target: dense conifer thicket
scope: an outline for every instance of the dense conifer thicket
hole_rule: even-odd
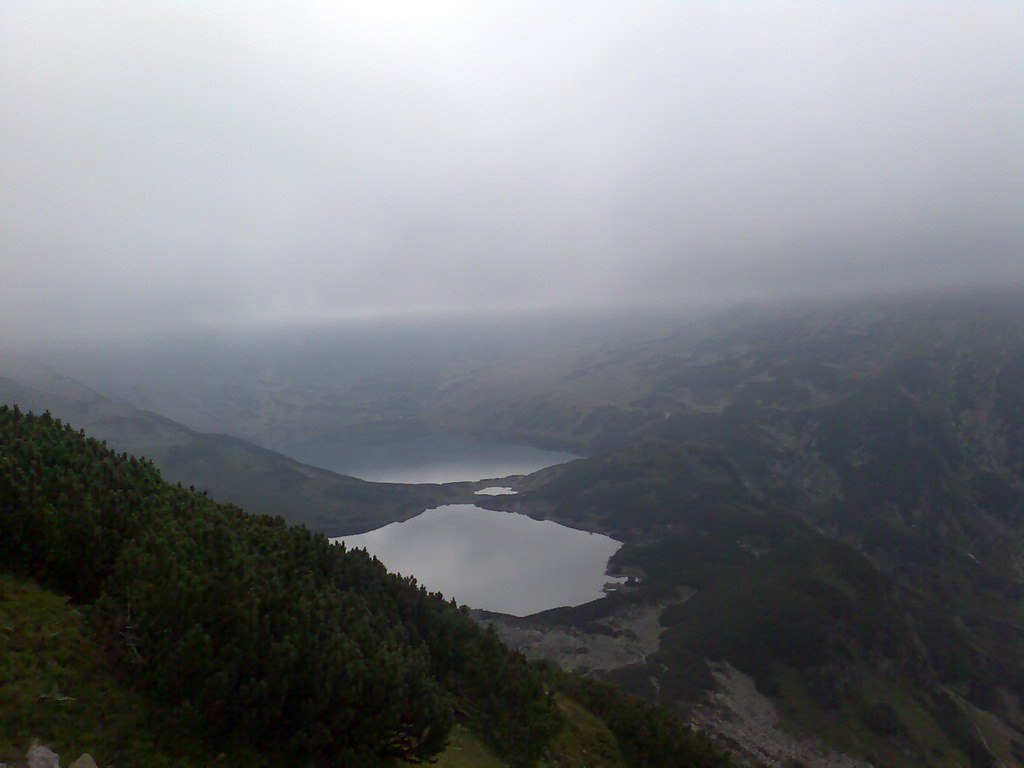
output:
[[[450,604],[409,580],[392,575],[363,551],[349,551],[280,518],[254,516],[163,481],[150,462],[118,454],[48,415],[34,416],[4,407],[0,409],[0,564],[88,605],[89,615],[131,683],[156,699],[173,704],[187,721],[200,725],[211,737],[243,740],[302,764],[377,765],[382,758],[426,759],[440,751],[456,713],[513,766],[533,764],[560,725],[541,674]]]

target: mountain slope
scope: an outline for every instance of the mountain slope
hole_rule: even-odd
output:
[[[781,706],[783,720],[854,754],[884,756],[885,765],[921,765],[941,751],[946,765],[1020,765],[1024,759],[1024,723],[1019,714],[1024,691],[1020,555],[1024,537],[1024,467],[1020,426],[1024,391],[1024,301],[1005,295],[800,310],[733,320],[700,333],[606,353],[573,364],[585,381],[568,381],[553,397],[571,401],[574,388],[592,393],[602,379],[643,382],[630,395],[570,420],[546,422],[546,434],[590,423],[597,443],[610,445],[594,457],[540,472],[520,484],[520,497],[488,500],[490,504],[613,534],[628,544],[613,558],[613,567],[642,578],[621,600],[664,605],[658,648],[640,664],[605,673],[627,686],[667,701],[693,702],[723,681],[706,662],[725,662],[747,674]],[[622,612],[612,599],[607,606],[561,612],[545,619],[549,626],[583,629],[595,620],[609,627]],[[505,416],[522,429],[535,409],[552,409],[552,399],[521,398]],[[911,703],[883,716],[886,697]]]
[[[332,536],[361,532],[420,513],[423,509],[470,495],[456,486],[407,485],[370,483],[304,464],[235,437],[197,432],[169,419],[102,395],[70,378],[19,357],[8,355],[0,358],[0,401],[39,413],[47,410],[83,427],[118,450],[151,457],[169,480],[209,491],[218,500],[237,504],[260,514],[284,514],[290,522],[301,523]]]
[[[0,750],[5,756],[40,734],[63,750],[81,745],[100,756],[101,764],[209,764],[212,750],[244,764],[382,766],[396,759],[422,761],[441,752],[456,717],[510,767],[580,765],[587,749],[607,754],[595,764],[619,768],[617,739],[648,754],[635,765],[661,768],[669,744],[674,763],[698,768],[726,768],[729,760],[667,713],[622,701],[622,694],[607,692],[607,699],[635,717],[605,715],[603,724],[577,704],[553,693],[562,681],[510,652],[455,606],[409,580],[387,573],[378,561],[276,518],[254,516],[164,482],[150,462],[114,452],[55,420],[0,407],[0,658]],[[25,582],[27,577],[68,596],[76,605]],[[170,736],[133,732],[140,727]]]
[[[305,370],[272,367],[251,383],[246,429],[260,433],[261,403],[276,399],[266,431],[303,429],[328,413],[331,429],[375,430],[436,428],[576,450],[591,457],[519,480],[519,497],[498,497],[484,503],[615,535],[625,543],[612,565],[635,582],[596,604],[495,624],[528,650],[684,708],[758,755],[828,766],[809,744],[815,739],[841,749],[857,761],[891,765],[1024,765],[1024,656],[1020,551],[1024,542],[1024,302],[1019,290],[757,308],[687,323],[627,344],[590,342],[579,350],[530,350],[500,359],[472,355],[448,366],[435,360],[428,376],[390,379],[387,371],[350,372],[347,386],[304,379]],[[771,736],[759,736],[743,715],[772,710],[779,721]],[[805,745],[784,741],[782,729]]]
[[[630,342],[555,356],[539,355],[481,370],[434,392],[424,408],[433,418],[508,435],[517,434],[538,443],[559,442],[586,454],[646,435],[686,433],[695,425],[715,423],[721,433],[754,426],[754,417],[773,411],[795,411],[843,399],[853,390],[885,373],[901,377],[911,393],[930,376],[947,374],[950,364],[990,366],[975,373],[979,380],[990,380],[1005,365],[999,397],[1013,400],[1012,386],[1024,318],[1022,291],[1018,289],[997,293],[960,293],[889,299],[861,299],[726,311]],[[970,373],[958,385],[969,386]]]
[[[48,417],[36,418],[3,408],[0,412],[0,559],[6,568],[41,581],[86,606],[98,633],[135,689],[173,710],[182,725],[210,736],[275,752],[290,764],[368,764],[385,757],[427,758],[441,750],[456,708],[465,713],[470,725],[513,765],[530,765],[559,725],[539,675],[441,598],[387,572],[363,551],[350,552],[305,529],[286,527],[280,518],[254,516],[164,483],[150,463],[110,451]]]

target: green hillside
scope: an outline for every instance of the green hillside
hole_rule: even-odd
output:
[[[35,736],[62,752],[91,751],[101,764],[200,765],[381,765],[393,760],[453,759],[462,742],[512,768],[538,764],[571,766],[585,746],[603,742],[612,767],[627,726],[614,717],[599,718],[554,691],[563,684],[552,672],[529,665],[442,597],[387,572],[378,561],[275,518],[254,516],[163,481],[149,462],[112,451],[47,415],[37,417],[0,408],[0,559],[6,572],[0,581],[0,723],[0,759],[15,759]],[[674,754],[686,766],[724,766],[724,758],[671,717],[681,747]],[[662,735],[652,734],[643,743],[654,744]],[[655,760],[630,764],[660,766]]]
[[[429,507],[460,500],[473,494],[462,485],[414,485],[373,483],[310,466],[237,437],[195,431],[178,422],[102,394],[21,355],[0,354],[0,404],[18,404],[23,410],[41,413],[47,410],[84,429],[116,450],[150,458],[166,480],[208,491],[214,499],[236,505],[258,514],[284,514],[290,523],[303,525],[331,536],[364,532],[397,520],[407,519]]]
[[[37,738],[63,756],[75,757],[87,751],[105,764],[147,765],[156,768],[199,768],[210,763],[211,750],[185,728],[172,708],[155,702],[128,687],[116,666],[110,663],[82,612],[65,598],[20,577],[0,573],[0,733],[0,762],[14,763],[23,758],[32,738]],[[256,767],[272,765],[272,760],[253,750],[231,753]]]

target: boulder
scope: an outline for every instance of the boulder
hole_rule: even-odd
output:
[[[88,753],[84,753],[67,767],[69,768],[97,768],[97,765],[93,757]]]
[[[59,755],[37,741],[33,741],[26,755],[28,768],[60,768],[60,764]]]

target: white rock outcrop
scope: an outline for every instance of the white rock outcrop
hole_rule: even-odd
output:
[[[60,762],[59,755],[37,741],[33,741],[26,755],[27,764],[28,768],[60,768]]]

